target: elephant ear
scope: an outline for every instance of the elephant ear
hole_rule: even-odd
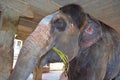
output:
[[[85,27],[81,33],[79,37],[79,45],[82,50],[87,48],[91,46],[97,42],[102,36],[102,28],[99,22],[94,19],[89,18],[88,21],[88,23]]]

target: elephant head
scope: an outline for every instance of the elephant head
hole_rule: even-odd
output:
[[[76,54],[73,54],[78,52],[78,38],[80,34],[80,32],[84,26],[84,25],[86,21],[86,16],[83,10],[79,5],[74,4],[70,4],[65,6],[60,8],[60,9],[53,13],[43,18],[40,22],[36,28],[28,37],[25,41],[18,57],[18,59],[15,67],[12,73],[9,78],[9,80],[26,80],[30,73],[31,73],[35,66],[38,61],[38,59],[45,55],[48,51],[50,51],[53,46],[56,47],[63,52],[68,54],[70,53],[74,53],[70,55],[72,56]],[[71,58],[73,57],[69,57],[69,60],[73,59]]]

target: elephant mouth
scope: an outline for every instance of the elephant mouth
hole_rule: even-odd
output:
[[[60,50],[55,47],[52,47],[52,50],[56,52],[56,53],[61,59],[65,66],[65,73],[67,73],[69,65],[69,61],[67,56],[64,54],[66,53],[64,53]]]

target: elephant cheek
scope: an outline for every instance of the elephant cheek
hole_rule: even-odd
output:
[[[30,34],[30,35],[25,41],[18,57],[18,59],[15,67],[10,77],[9,76],[9,80],[26,80],[34,68],[36,64],[37,63],[39,58],[45,54],[52,46],[51,42],[53,41],[51,37],[50,31],[50,27],[45,25],[44,26],[42,25],[38,25],[38,26],[33,33]]]

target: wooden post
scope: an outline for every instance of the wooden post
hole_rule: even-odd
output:
[[[0,68],[0,80],[7,80],[12,70],[13,60],[13,43],[14,39],[13,34],[9,33],[11,32],[4,31],[0,31],[0,65],[1,63]]]
[[[44,68],[46,67],[40,67],[40,62],[38,60],[38,63],[35,67],[33,71],[33,80],[42,80],[42,73],[48,73],[50,70],[50,64],[48,62],[47,66],[49,67]]]
[[[14,51],[13,46],[14,40],[14,36],[16,32],[17,21],[18,21],[19,16],[16,16],[13,20],[12,17],[10,15],[13,15],[13,12],[14,11],[8,10],[3,9],[2,16],[3,19],[2,20],[1,28],[0,33],[0,80],[7,80],[8,78],[11,73],[13,64],[13,58],[14,54],[13,54],[14,52],[13,49]],[[14,13],[15,16],[17,14],[15,13]],[[9,11],[9,15],[8,14]]]
[[[39,65],[36,65],[33,71],[33,80],[42,80],[42,67],[39,67]]]
[[[2,10],[0,8],[0,29],[1,31],[2,23],[2,18],[3,20],[2,15]]]
[[[0,80],[7,80],[12,70],[13,62],[13,58],[14,54],[12,53],[14,53],[13,49],[14,51],[13,46],[14,40],[14,36],[16,32],[16,28],[17,20],[15,19],[16,20],[12,20],[9,16],[5,16],[7,15],[3,12],[3,16],[4,14],[3,18],[3,22],[2,27],[0,31]],[[10,22],[14,21],[13,22],[13,23]]]

